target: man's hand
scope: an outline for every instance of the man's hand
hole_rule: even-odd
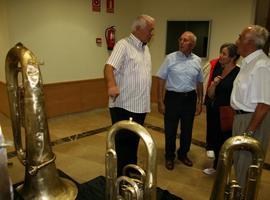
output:
[[[243,133],[242,134],[243,136],[247,136],[252,137],[254,133],[254,131],[248,130]]]
[[[113,86],[115,87],[109,87],[108,90],[108,96],[114,99],[112,100],[115,101],[118,96],[119,96],[120,92],[117,86]]]
[[[202,104],[201,103],[197,103],[196,108],[195,116],[197,116],[201,114],[202,110]]]
[[[163,102],[159,102],[158,105],[158,112],[162,114],[166,113],[165,112],[165,104]]]

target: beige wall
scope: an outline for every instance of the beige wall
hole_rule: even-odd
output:
[[[253,22],[253,15],[255,7],[254,0],[175,0],[158,1],[154,0],[141,0],[133,1],[119,0],[115,1],[115,14],[110,14],[105,12],[105,1],[102,1],[102,8],[100,13],[91,12],[91,1],[85,0],[48,0],[44,1],[28,0],[0,0],[0,23],[4,25],[0,27],[0,56],[1,70],[0,81],[5,82],[3,62],[7,50],[18,42],[22,42],[30,49],[34,52],[39,59],[45,62],[45,66],[41,67],[44,83],[50,83],[83,80],[88,79],[101,78],[104,63],[109,53],[106,49],[104,34],[105,28],[111,25],[115,25],[117,29],[117,40],[129,34],[132,21],[135,16],[142,13],[146,13],[152,15],[156,20],[156,26],[155,35],[150,45],[153,62],[153,74],[155,74],[161,63],[165,55],[166,20],[212,20],[212,28],[211,33],[209,58],[217,57],[220,43],[235,40],[240,30],[246,25]],[[98,47],[95,43],[95,37],[102,37],[103,41],[102,47]]]
[[[14,0],[7,1],[9,33],[10,39],[9,43],[10,47],[14,45],[18,42],[22,42],[27,47],[41,60],[45,62],[45,66],[41,68],[44,83],[50,83],[81,80],[99,78],[103,76],[103,67],[108,54],[105,43],[104,31],[108,26],[115,25],[117,29],[117,39],[126,35],[130,32],[130,26],[134,17],[138,15],[139,5],[136,1],[119,0],[115,1],[115,14],[106,13],[105,8],[106,1],[101,1],[102,5],[101,12],[92,12],[91,1],[87,0],[48,0],[44,1],[30,0]],[[100,36],[103,40],[103,45],[100,47],[95,44],[95,39]]]
[[[104,31],[108,26],[115,25],[117,30],[116,37],[119,39],[129,34],[132,21],[138,15],[142,13],[152,15],[156,20],[155,36],[149,45],[152,54],[153,66],[153,75],[155,75],[165,56],[166,20],[212,20],[209,57],[210,59],[217,56],[219,47],[222,43],[235,40],[243,27],[254,22],[255,0],[168,0],[164,1],[148,0],[127,1],[123,0],[115,0],[115,14],[106,13],[105,8],[106,0],[102,1],[102,7],[101,12],[91,12],[91,1],[85,0],[48,0],[44,1],[30,0],[0,0],[0,96],[2,100],[0,106],[0,112],[8,115],[7,100],[5,88],[4,62],[7,51],[18,42],[22,42],[27,47],[41,60],[46,63],[41,69],[45,91],[46,106],[49,117],[74,112],[78,112],[98,107],[105,107],[107,103],[106,93],[103,80],[103,66],[109,54],[106,48]],[[156,80],[154,76],[152,94],[152,101],[156,100]],[[99,36],[104,41],[101,47],[96,45],[95,40]]]
[[[243,27],[253,22],[254,20],[255,0],[183,0],[168,0],[164,1],[146,0],[142,2],[142,12],[151,14],[155,17],[157,21],[154,40],[151,43],[151,50],[153,61],[153,74],[155,74],[163,60],[165,55],[166,24],[167,20],[212,20],[210,44],[209,58],[211,59],[218,56],[218,53],[220,45],[225,42],[234,42],[238,36]],[[208,60],[204,60],[205,63]]]
[[[6,1],[8,0],[0,0],[0,81],[3,80],[4,80],[5,74],[5,57],[9,47],[9,38],[8,27],[7,14]]]

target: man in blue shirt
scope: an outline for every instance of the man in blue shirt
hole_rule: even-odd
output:
[[[192,51],[196,44],[196,36],[191,32],[187,31],[182,34],[178,40],[179,44],[179,50],[168,55],[166,57],[157,74],[159,78],[158,83],[158,108],[160,113],[164,114],[165,142],[165,157],[166,161],[165,165],[168,170],[172,170],[174,168],[174,164],[176,145],[176,136],[179,120],[181,124],[180,146],[177,152],[178,159],[188,166],[192,166],[193,165],[192,161],[188,158],[187,154],[190,148],[192,137],[192,132],[194,117],[197,109],[197,114],[200,114],[202,109],[203,89],[203,76],[200,57],[192,53]]]

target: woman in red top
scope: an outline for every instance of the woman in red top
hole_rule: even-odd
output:
[[[220,48],[220,56],[217,63],[213,67],[210,71],[209,80],[209,85],[207,89],[205,98],[207,113],[206,117],[207,119],[207,135],[211,140],[213,145],[213,149],[215,154],[215,159],[213,164],[213,168],[208,168],[202,171],[208,175],[214,173],[217,166],[219,152],[225,140],[232,136],[232,130],[224,131],[221,130],[220,115],[219,108],[222,106],[230,106],[230,97],[233,86],[233,83],[240,69],[236,64],[236,62],[239,57],[236,45],[231,43],[224,43]]]

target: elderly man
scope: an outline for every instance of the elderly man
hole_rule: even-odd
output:
[[[151,57],[147,44],[150,40],[152,36],[152,32],[154,29],[154,19],[147,15],[141,15],[135,19],[132,25],[132,31],[129,37],[120,40],[116,45],[106,63],[104,70],[104,76],[106,81],[109,100],[109,104],[111,119],[113,124],[122,120],[128,120],[131,116],[134,121],[142,125],[144,124],[146,113],[150,112],[151,73]],[[125,133],[118,132],[115,139],[117,158],[118,156],[117,163],[118,176],[122,175],[122,170],[125,165],[130,164],[137,164],[137,150],[140,137],[130,131],[125,131]]]
[[[231,105],[236,111],[236,115],[234,119],[233,134],[238,135],[243,133],[255,138],[260,141],[265,152],[266,152],[269,140],[270,130],[270,116],[269,112],[270,106],[270,61],[266,54],[262,50],[268,39],[269,33],[265,28],[257,25],[252,25],[245,28],[240,35],[236,43],[239,53],[243,58],[240,71],[234,82],[233,90],[231,96]],[[236,175],[239,183],[242,188],[244,188],[247,170],[251,162],[251,156],[250,152],[244,151],[236,152],[234,165],[235,163]]]
[[[192,138],[192,132],[194,117],[196,110],[196,105],[198,105],[198,113],[200,113],[202,108],[203,88],[203,75],[201,65],[201,59],[196,55],[192,53],[192,51],[196,44],[196,37],[192,32],[186,31],[178,38],[179,46],[179,50],[170,54],[166,57],[157,74],[159,78],[158,85],[158,108],[160,113],[164,114],[165,138],[165,158],[166,160],[165,165],[168,170],[173,170],[174,164],[176,145],[176,136],[179,120],[181,124],[180,147],[177,152],[178,159],[188,166],[192,166],[193,165],[192,161],[188,158],[187,153],[189,152]],[[166,86],[166,92],[165,89],[165,84]]]

